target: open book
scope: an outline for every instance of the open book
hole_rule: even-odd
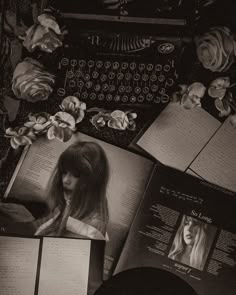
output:
[[[235,217],[236,199],[235,193],[205,182],[200,179],[170,168],[156,166],[131,227],[116,268],[115,274],[130,269],[141,267],[154,267],[174,274],[186,282],[195,290],[198,295],[232,295],[236,293],[235,279],[236,275],[236,221]],[[176,294],[180,294],[181,290],[176,290]],[[166,283],[171,285],[171,281]]]
[[[133,153],[93,138],[78,132],[69,142],[63,143],[56,140],[48,140],[45,138],[40,138],[29,147],[25,149],[8,187],[5,193],[5,202],[11,202],[17,200],[17,203],[26,205],[36,203],[35,211],[37,216],[42,204],[47,203],[47,189],[50,177],[54,169],[58,159],[62,152],[73,143],[79,141],[90,141],[95,142],[101,146],[104,150],[108,160],[110,171],[110,175],[106,193],[108,201],[109,218],[107,226],[107,240],[105,252],[104,277],[108,278],[112,273],[120,253],[132,221],[146,187],[153,168],[153,162]],[[5,224],[5,232],[19,234],[27,234],[27,231],[32,234],[32,230],[22,226],[16,233],[16,226],[12,226]]]
[[[137,145],[153,156],[157,160],[163,164],[191,174],[193,174],[206,180],[236,192],[236,183],[235,179],[236,169],[236,159],[235,155],[236,145],[236,130],[230,123],[228,119],[222,124],[203,109],[199,108],[188,110],[176,103],[170,103],[145,132],[136,140]]]
[[[3,236],[0,236],[0,284],[1,294],[8,295],[14,294],[23,295],[46,295],[53,294],[62,295],[66,294],[71,295],[81,295],[94,294],[94,291],[102,284],[102,269],[104,249],[104,242],[78,239],[43,237],[29,237]]]

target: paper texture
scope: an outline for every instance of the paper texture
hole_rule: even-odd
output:
[[[0,294],[5,295],[33,295],[35,290],[36,275],[38,259],[39,243],[39,239],[30,239],[19,237],[14,237],[0,236]]]
[[[171,272],[192,286],[198,295],[234,295],[236,291],[235,279],[236,273],[236,250],[235,246],[236,236],[235,208],[236,204],[235,194],[208,184],[197,178],[166,167],[157,167],[149,183],[147,190],[132,224],[114,274],[126,270],[139,267],[153,267]],[[178,295],[180,290],[175,290]]]
[[[201,108],[198,108],[187,110],[178,104],[174,103],[170,103],[157,118],[140,139],[137,144],[163,164],[183,171],[187,168],[216,131],[220,125],[218,121]]]
[[[43,240],[42,255],[38,295],[47,295],[51,294],[64,295],[64,294],[71,295],[87,295],[88,279],[90,256],[90,248],[91,242],[86,240],[46,238],[45,238]]]
[[[198,156],[195,160],[191,165],[190,168],[196,173],[206,180],[210,182],[236,192],[236,132],[235,128],[231,124],[228,119],[227,119],[204,149]]]
[[[61,143],[56,140],[47,140],[43,138],[38,139],[29,149],[27,154],[12,185],[12,187],[8,189],[9,193],[8,197],[16,197],[23,200],[37,200],[45,202],[47,194],[46,190],[50,176],[60,154],[70,145],[76,140],[85,141],[94,141],[103,147],[108,159],[110,171],[110,177],[107,189],[107,195],[110,219],[108,225],[108,232],[109,240],[106,246],[106,253],[105,274],[109,276],[119,255],[132,220],[144,191],[153,167],[153,162],[128,151],[98,140],[80,133],[75,136],[69,142]]]

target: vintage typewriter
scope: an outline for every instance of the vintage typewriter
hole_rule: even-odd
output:
[[[69,33],[66,37],[63,50],[58,66],[59,74],[59,82],[57,88],[57,95],[63,97],[69,95],[74,95],[89,104],[97,103],[132,104],[167,104],[174,87],[178,78],[179,66],[183,41],[188,25],[187,19],[183,14],[174,14],[166,11],[161,15],[152,9],[147,14],[147,5],[144,13],[138,8],[132,7],[133,2],[121,1],[121,5],[115,10],[97,6],[96,13],[89,7],[79,6],[78,2],[69,3],[59,8],[62,16]],[[179,3],[183,1],[174,1]]]

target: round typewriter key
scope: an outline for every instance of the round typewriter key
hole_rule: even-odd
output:
[[[84,86],[84,82],[81,80],[80,79],[77,83],[77,85],[80,89],[81,88]]]
[[[75,73],[75,77],[78,78],[82,77],[82,72],[80,71],[76,71]]]
[[[169,102],[169,96],[166,94],[165,94],[161,96],[161,101],[162,103],[166,103]]]
[[[85,67],[86,65],[86,61],[84,60],[79,60],[79,66],[81,67]]]
[[[80,93],[78,92],[76,92],[72,95],[78,98],[80,97]]]
[[[154,102],[158,104],[159,102],[160,104],[161,98],[158,96],[157,96],[154,98]]]
[[[96,98],[96,94],[95,93],[91,93],[90,95],[90,99],[93,100],[97,99]]]
[[[96,84],[94,87],[94,90],[97,92],[101,90],[101,85],[100,84]]]
[[[112,64],[112,68],[115,70],[117,70],[118,69],[120,65],[119,62],[115,62]]]
[[[140,97],[139,95],[137,99],[138,101],[139,102],[143,102],[145,98],[143,97],[145,96],[140,95]]]
[[[134,81],[139,81],[140,79],[140,75],[136,73],[135,75],[134,73],[134,78],[133,76]]]
[[[69,87],[75,87],[76,86],[76,82],[74,80],[70,80],[72,81],[69,81]]]
[[[158,89],[158,85],[154,84],[151,86],[151,91],[154,92],[156,92]]]
[[[77,65],[77,60],[76,59],[72,59],[70,62],[71,66],[73,67]]]
[[[99,73],[97,71],[93,71],[92,73],[92,77],[93,79],[97,79],[99,77]]]
[[[130,98],[130,102],[133,103],[137,102],[136,101],[136,97],[135,96],[131,96]]]
[[[153,96],[150,92],[148,95],[147,93],[146,100],[148,101],[152,101],[153,100]]]
[[[110,84],[112,85],[109,85],[109,90],[110,92],[114,92],[116,90],[116,86],[114,84]]]
[[[141,88],[139,87],[135,87],[134,91],[136,94],[140,94],[141,92]]]
[[[115,77],[115,73],[113,72],[109,72],[108,77],[110,80],[114,79]]]
[[[102,90],[105,92],[109,90],[109,86],[106,82],[102,87]]]
[[[133,70],[136,68],[136,63],[135,62],[131,62],[129,66],[130,69]]]
[[[132,79],[132,74],[130,73],[126,73],[125,75],[125,79],[128,81]]]
[[[117,74],[117,78],[118,80],[122,80],[124,78],[124,74],[120,72],[120,73]]]
[[[147,70],[150,71],[154,70],[153,69],[153,64],[148,64],[147,66]]]
[[[90,68],[94,67],[94,63],[95,64],[93,60],[89,60],[88,63],[88,67]]]
[[[108,101],[112,101],[113,96],[111,95],[113,94],[107,94],[106,97],[107,102]]]
[[[165,85],[168,86],[173,86],[174,84],[174,80],[171,78],[167,78],[166,83]]]
[[[125,86],[121,85],[122,86],[119,86],[118,90],[121,94],[122,93],[125,91]]]
[[[154,74],[150,76],[150,80],[153,82],[157,81],[157,76]]]
[[[90,75],[89,74],[85,74],[84,76],[84,80],[87,81],[91,80],[90,79]]]
[[[146,64],[142,63],[138,65],[139,70],[142,71],[145,69],[145,65]]]
[[[74,77],[74,72],[72,71],[67,71],[66,76],[70,79]]]
[[[83,92],[81,95],[82,100],[83,99],[87,99],[88,97],[88,93],[87,92]]]
[[[101,94],[98,94],[98,100],[102,101],[102,99],[103,101],[105,97],[103,93],[99,93]]]
[[[104,82],[107,80],[107,75],[105,74],[101,74],[100,79],[103,83]]]
[[[171,65],[165,64],[163,68],[163,69],[165,72],[169,72],[171,67],[169,66]]]
[[[161,82],[163,82],[165,80],[165,76],[163,75],[159,75],[158,77],[158,81]]]
[[[111,67],[111,62],[110,61],[106,61],[104,64],[104,67],[107,69]]]
[[[59,96],[64,96],[65,94],[66,93],[64,88],[58,88],[57,93]]]
[[[148,82],[149,76],[147,74],[143,74],[142,76],[142,80],[146,82],[147,80]]]
[[[120,96],[119,95],[115,95],[114,100],[114,101],[119,102],[120,100]]]
[[[155,66],[155,70],[159,72],[160,71],[162,70],[162,65],[160,64],[156,64]]]
[[[66,66],[69,64],[69,59],[67,58],[62,58],[61,63],[61,65]]]
[[[125,70],[126,69],[128,68],[128,63],[126,62],[122,62],[121,65],[121,69]]]
[[[128,100],[128,96],[125,95],[121,98],[122,102],[127,102]]]
[[[85,83],[85,87],[88,89],[92,88],[92,81],[88,81]]]
[[[145,94],[149,93],[149,87],[144,87],[143,90],[144,95]]]
[[[103,66],[103,62],[101,61],[97,61],[96,63],[96,67],[99,68],[101,68]]]
[[[131,93],[132,91],[132,87],[130,85],[125,87],[125,91],[128,93]]]
[[[162,95],[166,93],[166,89],[164,88],[160,88],[159,93],[160,94]]]

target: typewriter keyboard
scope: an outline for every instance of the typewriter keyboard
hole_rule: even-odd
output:
[[[62,57],[59,64],[60,76],[62,82],[56,91],[59,96],[72,95],[79,97],[82,101],[98,101],[105,102],[128,103],[148,103],[152,104],[165,103],[169,102],[171,89],[174,85],[177,78],[177,74],[175,68],[175,59],[167,59],[162,63],[145,62],[133,60],[120,60],[96,58],[83,58],[79,59]]]

